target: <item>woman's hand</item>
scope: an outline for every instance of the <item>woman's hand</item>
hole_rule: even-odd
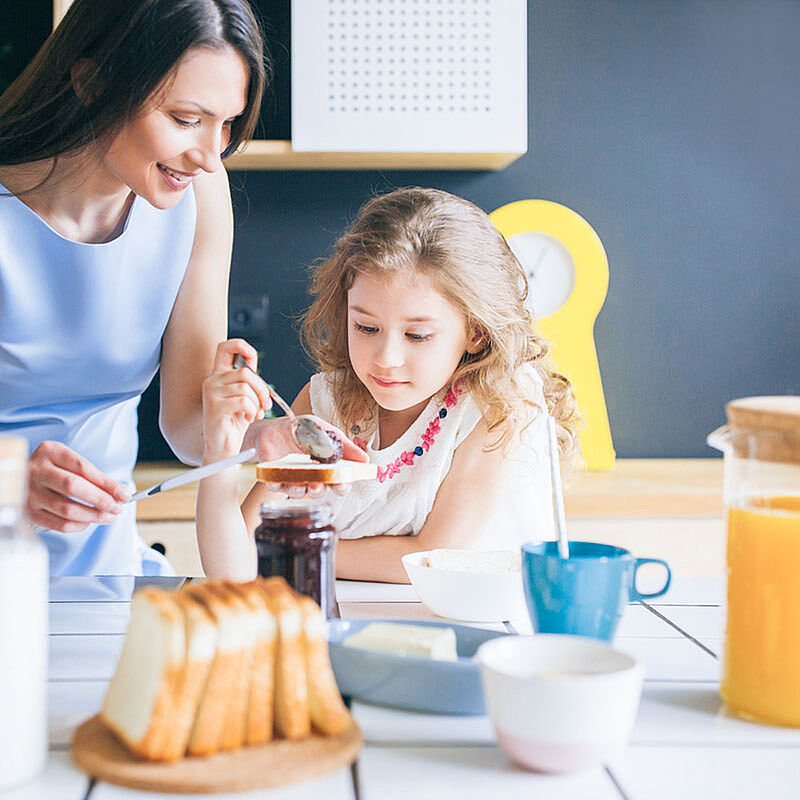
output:
[[[130,499],[130,495],[123,485],[101,472],[87,460],[63,444],[55,441],[44,441],[34,450],[28,461],[28,488],[25,509],[27,517],[33,524],[65,533],[74,533],[82,530],[92,523],[107,524],[113,522],[121,508],[120,504]]]
[[[202,384],[204,453],[203,464],[238,453],[242,448],[243,439],[250,425],[263,414],[263,410],[272,407],[268,386],[256,373],[257,354],[254,348],[242,339],[232,339],[219,344],[216,351],[213,372]],[[234,357],[239,354],[243,356],[252,369],[234,369]]]

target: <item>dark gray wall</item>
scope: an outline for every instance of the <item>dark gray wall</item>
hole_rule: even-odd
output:
[[[795,229],[800,216],[800,89],[800,0],[529,0],[530,148],[528,154],[503,172],[269,172],[233,173],[236,232],[231,292],[236,296],[270,295],[269,330],[255,342],[265,351],[261,372],[291,397],[310,375],[291,320],[306,304],[306,265],[324,254],[369,193],[409,184],[432,185],[463,195],[488,211],[519,198],[547,198],[571,207],[591,222],[607,249],[611,273],[609,295],[597,321],[596,340],[615,446],[619,457],[711,456],[704,435],[723,420],[725,400],[754,393],[800,393],[797,347],[800,251]],[[8,75],[30,56],[49,26],[50,0],[31,0],[25,21],[2,14],[0,42],[13,45],[0,54],[2,71]],[[147,392],[141,408],[142,459],[168,458],[170,453],[157,431],[155,387]],[[267,102],[267,136],[288,136],[288,88],[284,80]],[[274,38],[289,40],[284,0],[258,0]],[[286,46],[274,47],[280,73],[287,63]]]
[[[518,198],[546,198],[572,207],[592,224],[606,247],[610,264],[610,289],[596,326],[596,341],[615,446],[620,457],[685,457],[713,455],[704,443],[705,435],[723,420],[726,400],[755,393],[800,393],[797,346],[800,252],[796,230],[800,215],[800,89],[800,3],[790,0],[620,1],[534,0],[529,5],[530,148],[527,155],[500,173],[398,172],[235,173],[236,238],[232,284],[233,294],[255,294],[267,287],[271,302],[270,343],[261,368],[288,396],[300,389],[308,374],[291,320],[305,306],[306,265],[323,255],[369,193],[407,184],[432,185],[463,195],[488,211]]]
[[[800,251],[795,228],[800,217],[800,155],[799,151],[800,3],[793,0],[532,0],[529,4],[530,148],[528,154],[503,172],[297,172],[235,173],[236,236],[232,283],[233,295],[260,294],[266,287],[271,305],[269,337],[261,372],[291,397],[309,376],[291,319],[306,305],[306,265],[328,252],[332,243],[369,193],[411,183],[436,186],[465,196],[488,211],[519,198],[547,198],[571,207],[591,222],[607,249],[611,272],[609,294],[596,326],[596,340],[615,446],[619,457],[686,457],[714,455],[704,444],[705,435],[724,420],[723,404],[730,398],[758,393],[800,393],[797,346]],[[143,457],[154,438],[148,427],[143,444]]]

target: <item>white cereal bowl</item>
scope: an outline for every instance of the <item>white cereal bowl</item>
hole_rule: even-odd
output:
[[[410,553],[402,557],[402,562],[408,576],[422,603],[436,615],[454,620],[474,622],[499,622],[528,617],[520,572],[502,572],[490,573],[443,570],[426,566],[429,551]]]
[[[485,642],[477,651],[485,702],[500,746],[512,760],[526,768],[542,772],[569,772],[601,765],[618,755],[628,742],[637,713],[643,681],[643,666],[633,658],[596,639],[560,634],[538,634],[530,637],[508,636]]]

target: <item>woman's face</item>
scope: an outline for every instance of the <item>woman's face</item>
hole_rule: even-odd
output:
[[[142,113],[127,125],[117,136],[103,159],[103,165],[113,180],[120,182],[158,208],[169,208],[177,203],[194,178],[203,172],[214,172],[221,167],[221,154],[228,145],[232,120],[245,111],[249,76],[245,62],[233,49],[215,50],[196,48],[188,51],[179,62],[174,77],[146,103]]]

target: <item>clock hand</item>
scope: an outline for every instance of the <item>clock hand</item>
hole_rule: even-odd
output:
[[[538,271],[549,249],[547,245],[544,245],[541,249],[538,255],[534,264],[531,269],[530,276],[531,279],[535,278],[536,274]]]

